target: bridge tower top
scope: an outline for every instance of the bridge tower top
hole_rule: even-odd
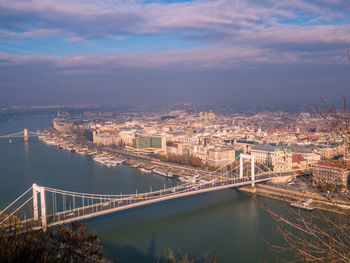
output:
[[[255,187],[255,160],[254,155],[252,155],[240,154],[240,178],[243,178],[243,159],[250,159],[251,161],[251,175],[252,183],[252,187]]]
[[[24,129],[24,141],[27,142],[28,140],[28,130],[26,129]]]

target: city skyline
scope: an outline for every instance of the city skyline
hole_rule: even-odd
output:
[[[268,1],[117,1],[59,1],[36,0],[32,1],[1,1],[0,6],[0,67],[1,105],[99,104],[104,105],[162,105],[184,102],[219,105],[250,104],[273,105],[286,103],[304,105],[323,96],[332,102],[349,96],[349,64],[347,60],[346,45],[350,40],[350,20],[347,14],[350,9],[350,4],[346,1]]]

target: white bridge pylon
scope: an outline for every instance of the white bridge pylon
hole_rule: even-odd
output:
[[[41,212],[41,216],[42,226],[46,226],[47,225],[46,208],[45,189],[44,187],[38,186],[38,185],[34,183],[32,186],[33,196],[33,216],[34,220],[38,220],[39,219],[38,194],[40,194],[40,200],[41,206],[40,204]]]
[[[252,187],[255,187],[255,160],[254,155],[252,155],[240,154],[240,175],[239,173],[240,178],[243,178],[243,171],[244,159],[247,159],[251,161],[251,173]]]

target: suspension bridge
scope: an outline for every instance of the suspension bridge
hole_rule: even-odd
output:
[[[34,137],[42,135],[41,134],[40,132],[36,132],[28,131],[28,129],[25,129],[22,131],[10,134],[5,135],[1,135],[0,138],[0,139],[4,138],[8,138],[9,139],[23,137],[24,139],[24,141],[28,141],[29,136],[30,137]]]
[[[96,194],[76,192],[63,190],[41,186],[34,184],[9,205],[0,212],[0,226],[13,223],[14,220],[18,225],[29,223],[37,229],[50,227],[100,216],[128,209],[164,201],[203,193],[250,185],[254,187],[256,183],[264,182],[280,176],[289,176],[293,174],[292,172],[284,173],[275,173],[271,171],[264,171],[255,163],[254,156],[241,154],[239,164],[232,168],[232,164],[220,168],[208,174],[198,175],[192,182],[181,184],[177,186],[158,190],[139,193],[111,195],[109,194]]]

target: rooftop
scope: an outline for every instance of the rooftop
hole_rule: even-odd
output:
[[[272,144],[257,144],[251,147],[252,150],[258,150],[271,152],[275,151],[277,145],[281,151],[287,151],[288,147],[288,145],[286,144],[280,144],[278,145],[274,143],[270,143]],[[302,145],[291,144],[290,147],[292,152],[301,153],[311,153],[312,151],[311,147],[301,146]]]

